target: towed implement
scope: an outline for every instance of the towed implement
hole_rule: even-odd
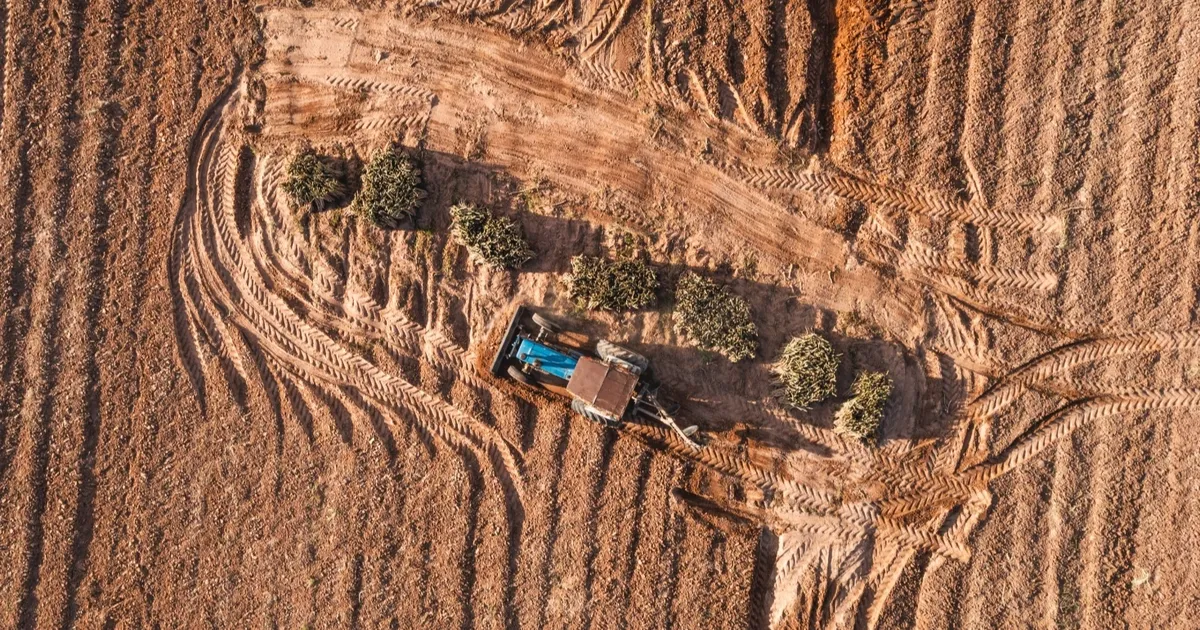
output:
[[[551,391],[570,398],[573,411],[587,419],[609,427],[617,427],[636,418],[648,419],[669,426],[688,446],[700,448],[693,438],[697,431],[696,425],[681,429],[673,416],[679,406],[659,397],[659,384],[652,374],[646,357],[606,340],[599,340],[594,347],[594,353],[585,351],[581,345],[567,343],[567,339],[579,335],[565,335],[558,324],[522,306],[515,311],[490,367],[494,377],[506,376],[522,384]]]

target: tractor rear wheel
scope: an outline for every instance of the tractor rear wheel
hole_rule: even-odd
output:
[[[616,427],[620,425],[620,422],[604,415],[581,399],[574,399],[571,404],[572,410],[579,415],[591,421],[607,427]]]
[[[603,339],[597,342],[596,349],[597,354],[604,362],[617,362],[625,365],[630,368],[632,372],[639,375],[645,372],[649,366],[649,360],[645,357],[626,348]]]

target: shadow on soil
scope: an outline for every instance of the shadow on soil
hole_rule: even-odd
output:
[[[830,428],[838,406],[847,399],[856,373],[862,370],[886,371],[895,382],[885,418],[880,440],[928,438],[944,433],[962,401],[963,384],[956,380],[953,359],[924,349],[903,347],[852,313],[841,313],[810,305],[790,288],[735,272],[729,265],[707,268],[676,264],[655,264],[660,279],[659,298],[654,310],[623,314],[580,312],[562,295],[552,293],[544,303],[529,305],[593,339],[609,338],[649,357],[668,395],[682,403],[681,421],[700,425],[702,431],[730,433],[740,440],[787,449],[823,449],[804,440],[795,427],[800,423]],[[571,216],[550,216],[544,209],[566,205],[546,201],[544,187],[518,180],[500,168],[441,152],[413,151],[421,161],[428,193],[407,239],[410,249],[421,248],[418,274],[410,286],[386,289],[408,291],[412,319],[426,322],[427,281],[433,278],[452,283],[466,280],[474,271],[450,232],[449,207],[466,200],[518,221],[538,256],[518,271],[488,271],[498,277],[487,289],[517,293],[522,274],[566,274],[569,270],[571,256],[579,254],[614,256],[611,237],[622,229]],[[673,292],[680,276],[688,270],[722,283],[749,302],[760,337],[757,358],[735,364],[717,354],[693,347],[672,330]],[[826,336],[842,358],[838,379],[838,396],[804,411],[787,409],[775,400],[770,364],[790,338],[812,330]],[[467,345],[470,325],[456,307],[439,309],[448,320],[439,323],[456,344]],[[642,343],[643,337],[670,342]],[[526,209],[540,202],[540,213]]]

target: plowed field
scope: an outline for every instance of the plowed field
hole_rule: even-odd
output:
[[[1200,391],[1200,43],[1198,2],[893,1],[533,0],[306,4],[67,0],[0,4],[3,86],[0,117],[0,627],[785,628],[1195,627],[1200,621],[1196,509]],[[646,355],[706,445],[695,451],[660,425],[632,423],[610,430],[574,415],[564,400],[491,377],[487,368],[510,314],[527,303],[586,337],[614,339]],[[298,213],[282,188],[289,156],[304,144],[353,166],[396,142],[421,161],[427,194],[411,229],[381,230],[348,208]],[[832,431],[836,401],[798,412],[779,403],[769,365],[792,336],[820,330],[842,356],[841,392],[859,369],[885,370],[895,383],[878,444],[864,444]],[[760,334],[757,358],[737,364],[697,349],[674,329],[669,288],[687,270],[720,280],[749,302]],[[562,284],[572,256],[630,250],[650,258],[664,281],[658,308],[620,315],[579,311]],[[484,205],[520,223],[537,256],[517,272],[482,265],[450,235],[448,207],[462,200]]]

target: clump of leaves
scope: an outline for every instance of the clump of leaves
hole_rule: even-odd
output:
[[[465,246],[470,247],[478,242],[485,226],[492,215],[490,211],[474,204],[462,202],[451,207],[450,212],[452,224],[452,232]]]
[[[573,258],[571,262],[572,270],[567,279],[570,297],[580,308],[619,311],[641,309],[653,303],[658,285],[657,273],[646,263],[639,260],[628,260],[610,261],[604,258],[580,255]]]
[[[859,373],[852,387],[853,398],[842,405],[835,417],[834,427],[836,431],[853,436],[864,441],[869,441],[875,438],[883,418],[884,408],[892,390],[892,381],[885,373],[866,371]]]
[[[834,351],[829,341],[816,333],[808,333],[794,338],[788,342],[772,369],[781,387],[779,394],[788,404],[801,409],[806,409],[810,406],[836,394],[836,378],[840,357]]]
[[[297,207],[310,210],[320,211],[343,195],[345,187],[338,173],[324,160],[311,149],[305,149],[293,157],[287,168],[287,178],[282,187]]]
[[[496,268],[518,268],[533,257],[533,253],[519,225],[509,218],[495,215],[487,209],[468,203],[459,203],[451,208],[452,232],[463,245],[472,253]]]
[[[354,204],[358,211],[379,227],[394,229],[414,216],[425,193],[421,183],[421,170],[414,160],[396,147],[391,147],[373,155],[362,174],[362,186],[355,198]]]
[[[680,279],[676,291],[675,330],[688,337],[701,348],[718,352],[734,362],[754,357],[757,346],[757,329],[751,318],[750,308],[746,301],[722,286],[688,271]]]

